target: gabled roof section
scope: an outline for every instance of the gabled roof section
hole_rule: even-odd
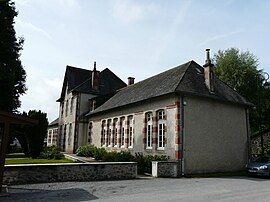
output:
[[[83,93],[92,94],[103,95],[111,93],[117,90],[126,86],[126,84],[110,70],[107,68],[100,72],[100,86],[99,91],[93,89],[92,86],[91,77],[92,71],[84,69],[68,66],[67,65],[63,84],[60,98],[56,101],[60,101],[64,98],[66,90],[70,91]]]
[[[221,81],[218,78],[214,77],[214,82],[215,92],[214,94],[209,91],[205,83],[204,76],[204,68],[195,62],[191,61],[186,63],[168,70],[159,74],[132,85],[126,87],[120,90],[115,95],[102,105],[95,110],[89,113],[88,115],[97,113],[119,107],[135,103],[152,98],[172,93],[190,94],[203,97],[207,97],[240,104],[247,105],[251,105],[244,98],[231,88]]]
[[[50,123],[49,124],[48,126],[51,126],[58,125],[59,119],[58,117],[57,119],[56,119]]]

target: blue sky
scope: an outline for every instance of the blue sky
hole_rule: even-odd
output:
[[[210,48],[212,53],[232,47],[236,47],[244,51],[248,50],[259,58],[261,68],[270,73],[270,59],[269,55],[270,35],[270,1],[211,0],[181,0],[177,1],[167,0],[137,1],[125,0],[25,0],[15,0],[16,7],[19,12],[15,25],[17,36],[25,37],[25,42],[21,57],[22,62],[27,73],[27,94],[21,97],[22,105],[21,110],[38,109],[47,112],[50,122],[58,116],[58,105],[55,101],[59,98],[66,65],[71,65],[89,69],[93,69],[93,62],[97,61],[99,71],[107,67],[117,74],[120,78],[126,82],[129,76],[135,77],[135,82],[191,60],[203,65],[205,58],[205,48]]]

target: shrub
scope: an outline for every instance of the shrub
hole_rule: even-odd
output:
[[[116,158],[117,160],[118,153],[115,151],[111,152],[108,152],[104,153],[103,157],[102,155],[102,160],[108,162],[113,162],[117,161]]]
[[[93,156],[95,159],[96,160],[102,160],[103,156],[107,154],[107,150],[106,152],[105,148],[100,148],[94,147],[93,152]]]
[[[76,151],[76,155],[78,156],[89,157],[93,157],[93,153],[96,148],[94,145],[85,145],[83,146],[79,146],[77,150]]]
[[[143,154],[141,153],[135,153],[135,157],[134,161],[137,162],[138,173],[142,174],[145,173],[152,173],[152,161],[167,161],[171,158],[169,156],[161,155],[153,155],[155,156],[149,155],[143,156]]]
[[[45,147],[41,153],[40,154],[40,158],[47,159],[54,159],[58,160],[60,159],[64,159],[64,155],[60,152],[56,146],[52,146],[50,147]]]
[[[134,157],[130,152],[126,151],[122,151],[118,153],[117,154],[115,160],[117,162],[129,162],[134,161]]]

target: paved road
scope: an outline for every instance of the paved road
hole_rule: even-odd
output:
[[[104,201],[179,201],[270,201],[270,180],[268,179],[250,178],[242,177],[222,178],[192,178],[170,179],[144,179],[120,181],[79,182],[51,183],[13,186],[9,188],[10,195],[5,197],[0,197],[0,201],[89,201],[93,200]]]

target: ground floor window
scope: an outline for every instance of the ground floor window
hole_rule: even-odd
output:
[[[164,145],[165,133],[165,124],[163,123],[159,123],[158,126],[158,148],[164,148],[164,147],[165,143]]]

